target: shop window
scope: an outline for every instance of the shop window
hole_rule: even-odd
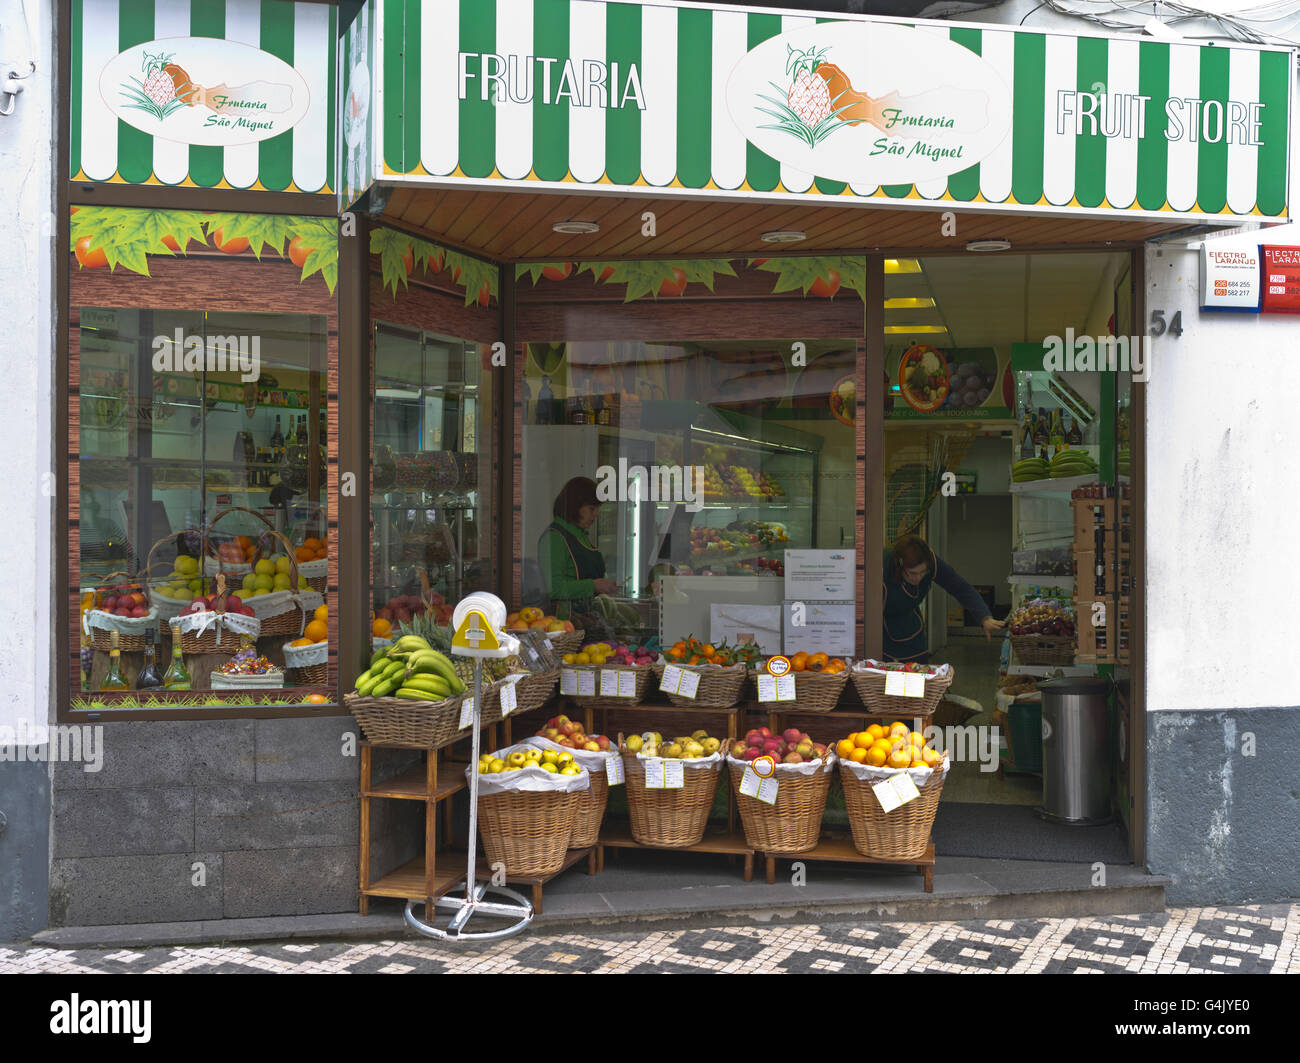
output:
[[[425,635],[435,645],[446,645],[454,603],[472,591],[494,589],[492,477],[492,374],[486,369],[487,347],[477,343],[390,324],[378,324],[374,333],[372,509],[372,635],[378,642],[409,632]]]
[[[72,264],[70,458],[71,573],[80,667],[73,670],[71,709],[112,709],[283,706],[332,701],[330,593],[330,362],[334,344],[334,239],[329,219],[80,208],[72,226],[77,260]]]
[[[855,563],[858,450],[854,420],[859,339],[803,340],[793,365],[789,338],[698,342],[533,342],[528,344],[522,391],[520,603],[572,623],[594,637],[666,647],[692,634],[717,646],[756,642],[765,654],[796,648],[802,618],[792,625],[785,576],[788,550],[839,551],[850,574]],[[851,589],[848,601],[829,603],[816,638],[850,656],[857,633]]]

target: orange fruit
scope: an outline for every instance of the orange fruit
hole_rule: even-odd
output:
[[[902,722],[896,721],[890,724],[888,732],[889,736],[906,736],[910,733],[910,729]]]
[[[941,763],[942,757],[939,752],[931,748],[927,747],[922,752],[922,758],[925,766],[933,767],[937,766]]]
[[[874,746],[867,752],[866,761],[870,766],[877,767],[885,766],[888,754],[884,749],[878,746]]]
[[[912,759],[910,753],[898,750],[891,751],[887,759],[888,766],[892,768],[906,768],[911,766]]]
[[[372,626],[372,635],[376,637],[387,638],[392,630],[390,622],[383,618],[378,618],[373,621]]]
[[[849,759],[856,763],[866,763],[871,753],[868,750],[861,748],[856,748],[850,755]]]
[[[323,622],[328,620],[328,607],[327,603],[323,603],[314,610],[314,619]]]
[[[323,544],[320,539],[313,537],[307,537],[304,541],[303,545],[313,551],[320,549]]]
[[[308,700],[309,703],[318,705],[329,704],[328,699],[324,694],[315,694],[309,695]]]
[[[816,672],[823,671],[828,662],[828,655],[822,652],[812,654],[807,660],[806,670]]]
[[[304,545],[296,548],[295,555],[297,561],[302,562],[314,559],[314,553],[311,549]]]
[[[806,671],[809,656],[806,652],[800,651],[791,657],[792,670],[798,672]]]
[[[913,759],[908,767],[914,768],[925,767],[927,766],[924,759]]]
[[[320,548],[314,555],[313,560],[319,560],[327,558],[327,552],[325,548]]]
[[[289,643],[292,647],[300,647],[314,644],[311,639],[305,637],[301,637]]]
[[[326,622],[319,620],[313,620],[306,625],[304,632],[304,636],[312,641],[313,643],[323,641],[328,638],[328,628]]]
[[[857,748],[869,748],[872,744],[872,739],[868,732],[861,732],[851,736],[852,741]]]
[[[848,758],[857,747],[854,742],[852,737],[841,740],[836,747],[836,752],[839,757],[844,758]]]
[[[878,724],[872,724],[867,728],[867,732],[871,737],[873,741],[884,737],[886,733],[884,728]]]
[[[925,746],[925,738],[921,732],[912,731],[910,735],[910,741],[913,746],[920,748]]]

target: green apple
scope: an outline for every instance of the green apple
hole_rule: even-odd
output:
[[[516,750],[507,755],[506,761],[507,765],[513,767],[521,768],[526,764],[528,759],[525,753],[521,750]]]
[[[545,761],[540,764],[541,769],[549,773],[557,773],[559,770],[554,762],[545,762]]]
[[[488,771],[493,774],[501,773],[506,767],[505,762],[499,758],[494,758],[490,763]]]

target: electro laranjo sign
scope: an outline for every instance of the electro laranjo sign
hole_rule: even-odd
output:
[[[658,3],[577,3],[573,0],[497,0],[429,5],[412,0],[369,0],[376,26],[371,182],[408,182],[466,187],[525,187],[827,202],[881,201],[908,207],[935,203],[983,209],[1231,221],[1242,216],[1286,219],[1291,97],[1289,52],[1229,43],[1205,46],[1131,37],[1081,37],[1007,27],[905,22],[856,16],[816,16]]]

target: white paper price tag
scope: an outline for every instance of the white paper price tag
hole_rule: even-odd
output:
[[[460,718],[459,729],[463,730],[469,727],[473,724],[474,710],[474,698],[470,697],[465,699],[462,703]]]
[[[777,690],[776,677],[765,673],[760,673],[757,677],[757,692],[759,701],[771,702],[777,700],[776,694]]]
[[[612,669],[601,669],[599,675],[599,692],[602,697],[611,697],[618,696],[619,673]]]
[[[560,677],[560,690],[561,694],[573,695],[578,692],[578,673],[571,669],[562,669]]]
[[[631,698],[636,696],[636,690],[637,676],[633,671],[623,670],[618,672],[617,696]]]
[[[899,807],[902,802],[898,793],[892,785],[890,779],[872,784],[872,788],[883,810],[887,813]]]
[[[765,803],[771,804],[775,803],[779,785],[778,780],[773,776],[765,779],[758,776],[751,767],[747,767],[743,775],[739,789],[741,794],[752,797]]]
[[[517,680],[512,680],[505,685],[501,691],[501,717],[505,717],[518,708]]]
[[[908,772],[901,772],[890,779],[890,783],[900,799],[900,804],[904,804],[919,797],[919,791]]]
[[[922,673],[904,673],[903,697],[922,698],[925,696],[926,675]]]
[[[677,692],[679,696],[689,699],[695,699],[697,694],[701,676],[699,672],[683,671],[680,685]]]
[[[646,758],[644,762],[645,784],[646,789],[661,789],[665,788],[664,760],[657,758]]]
[[[664,777],[663,788],[668,789],[679,789],[684,788],[684,763],[679,759],[662,760],[664,768]]]
[[[667,665],[664,670],[660,684],[660,691],[677,694],[683,673],[681,669],[674,665]]]
[[[905,688],[904,683],[905,677],[905,673],[894,671],[886,672],[885,695],[890,696],[903,696]]]
[[[776,701],[794,701],[796,698],[796,682],[794,674],[790,673],[780,677],[776,681]]]
[[[577,694],[580,696],[595,696],[596,692],[596,676],[594,672],[583,671],[577,673],[578,686],[577,687]]]
[[[625,772],[622,757],[615,752],[607,755],[607,782],[609,786],[621,785],[625,783]]]

